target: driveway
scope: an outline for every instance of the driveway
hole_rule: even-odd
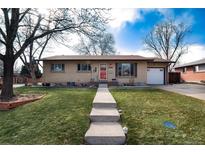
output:
[[[158,88],[169,91],[174,92],[188,96],[190,96],[198,99],[205,100],[205,85],[189,84],[172,84],[174,85],[169,85],[159,86]]]

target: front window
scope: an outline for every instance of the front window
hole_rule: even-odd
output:
[[[136,64],[130,63],[121,63],[117,64],[117,75],[120,76],[132,76],[136,75]]]
[[[64,72],[64,64],[52,64],[51,67],[51,71],[54,72]]]
[[[89,64],[78,64],[77,70],[80,72],[86,72],[91,71],[91,65]]]
[[[131,64],[129,63],[123,63],[122,66],[122,74],[121,72],[122,76],[131,76]]]

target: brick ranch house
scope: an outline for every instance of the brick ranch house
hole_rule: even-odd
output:
[[[177,72],[181,72],[181,80],[185,82],[198,82],[205,81],[205,58],[197,61],[192,62],[182,65],[175,67],[175,71]]]
[[[166,60],[157,58],[144,57],[136,55],[123,55],[95,56],[75,55],[71,55],[67,56],[63,55],[61,56],[54,56],[41,59],[43,62],[43,77],[42,79],[44,83],[56,84],[60,83],[63,84],[67,84],[73,81],[75,84],[88,83],[97,83],[102,82],[122,84],[140,85],[153,84],[168,84],[168,64],[171,62]]]

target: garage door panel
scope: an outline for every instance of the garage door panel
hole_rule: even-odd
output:
[[[147,71],[147,84],[164,84],[164,69],[162,68],[148,68]]]

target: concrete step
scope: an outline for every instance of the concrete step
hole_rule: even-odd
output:
[[[97,92],[97,93],[93,101],[93,107],[103,107],[101,108],[106,107],[104,108],[109,107],[115,108],[116,107],[117,107],[115,99],[113,97],[109,92],[105,91],[106,92]],[[101,90],[103,89],[102,87]]]
[[[93,107],[96,108],[116,108],[117,106],[117,104],[113,102],[93,102]]]
[[[120,115],[117,109],[115,108],[92,108],[92,110],[90,114],[90,120],[93,122],[115,122],[119,121],[120,117]]]
[[[97,86],[100,88],[108,88],[108,85],[105,83],[107,82],[103,83],[102,83]]]
[[[98,145],[120,145],[125,143],[126,138],[124,133],[122,129],[122,127],[119,123],[115,122],[92,122],[89,129],[88,130],[85,135],[85,141],[87,144]]]

